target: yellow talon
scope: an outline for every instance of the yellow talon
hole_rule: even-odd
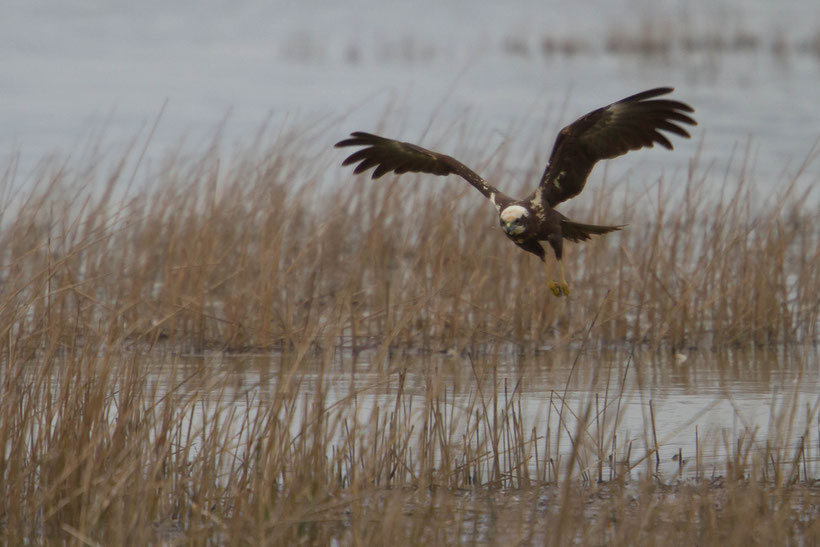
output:
[[[556,297],[566,296],[570,296],[570,290],[565,278],[564,273],[563,262],[559,260],[560,282],[550,281],[548,285],[550,289]]]
[[[548,285],[553,294],[557,297],[566,296],[570,296],[570,290],[568,286],[565,282],[561,283],[551,281]]]

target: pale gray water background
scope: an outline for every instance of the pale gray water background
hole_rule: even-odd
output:
[[[475,132],[489,134],[489,145],[500,145],[507,136],[508,151],[528,162],[544,162],[559,126],[598,106],[652,86],[675,85],[676,97],[695,105],[700,125],[689,142],[676,141],[677,153],[640,153],[610,164],[610,179],[630,174],[637,184],[685,169],[700,144],[704,148],[700,163],[714,165],[716,174],[739,166],[737,147],[750,147],[756,181],[768,190],[796,172],[820,135],[820,3],[813,0],[689,2],[627,0],[568,3],[525,0],[514,2],[419,1],[381,2],[373,0],[284,2],[280,1],[197,2],[53,1],[28,2],[5,0],[0,19],[0,159],[20,153],[18,181],[48,152],[80,157],[89,141],[100,140],[105,150],[122,148],[143,129],[142,137],[168,101],[142,167],[150,179],[151,158],[161,158],[183,141],[190,150],[205,150],[220,127],[225,144],[247,141],[267,122],[273,134],[288,122],[329,123],[316,145],[323,150],[352,130],[378,130],[391,136],[459,149],[449,128],[464,119]],[[642,39],[666,42],[672,47],[664,54],[625,53],[623,44]],[[543,41],[577,44],[577,54],[544,53]],[[325,155],[330,180],[347,180],[340,170],[329,170],[343,155]],[[700,47],[718,36],[724,45]],[[813,163],[810,176],[817,179],[820,165]]]
[[[582,2],[445,2],[422,0],[389,3],[372,0],[284,2],[242,1],[237,2],[5,1],[0,18],[0,166],[18,157],[17,185],[31,182],[36,164],[51,153],[80,162],[90,143],[101,142],[103,152],[121,150],[136,136],[144,137],[159,115],[159,124],[140,169],[140,180],[150,180],[153,166],[180,145],[194,153],[206,150],[219,129],[225,147],[249,140],[264,125],[273,135],[284,125],[305,123],[324,128],[315,139],[331,183],[349,182],[350,172],[336,168],[344,153],[331,151],[331,145],[352,130],[369,130],[458,151],[454,126],[461,124],[530,165],[546,160],[556,130],[582,113],[635,92],[663,84],[677,87],[675,97],[694,105],[699,123],[690,142],[675,141],[675,153],[642,152],[609,164],[606,177],[646,185],[664,174],[679,182],[700,146],[699,162],[717,173],[742,171],[744,150],[748,149],[747,174],[764,196],[779,193],[815,148],[820,132],[820,4],[817,0],[657,2],[627,0]],[[653,399],[665,463],[679,447],[691,452],[695,429],[735,440],[744,426],[759,427],[761,439],[771,434],[773,409],[795,401],[811,416],[818,404],[818,361],[814,353],[798,372],[787,367],[768,380],[757,375],[726,380],[709,362],[709,354],[691,357],[696,380],[682,385],[673,378],[687,369],[684,362],[650,383],[631,383],[620,428],[624,437],[644,441],[648,400]],[[564,388],[562,376],[553,372],[529,378],[522,401],[532,422],[545,421],[550,393]],[[666,54],[614,51],[607,44],[644,36],[672,44]],[[716,36],[732,41],[745,36],[755,43],[752,47],[708,47],[685,50],[684,39],[703,40]],[[327,379],[339,386],[333,397],[343,397],[351,385],[368,384],[371,376],[331,370]],[[544,39],[578,46],[574,54],[544,52]],[[820,178],[820,160],[809,164],[803,178],[810,187]],[[243,374],[236,382],[259,391],[259,402],[267,385]],[[585,383],[568,393],[575,406],[592,393]],[[363,409],[392,399],[363,396]],[[468,396],[473,378],[462,377],[460,392]],[[601,167],[593,175],[593,184],[605,175]],[[511,383],[522,372],[509,370]],[[242,408],[242,397],[230,403]],[[795,434],[807,425],[798,422]]]

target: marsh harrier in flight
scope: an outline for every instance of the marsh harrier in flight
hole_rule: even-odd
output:
[[[337,143],[336,147],[363,147],[346,158],[341,165],[358,164],[353,171],[357,174],[375,168],[371,178],[377,179],[389,172],[397,173],[418,172],[443,176],[453,174],[463,178],[490,200],[497,209],[502,229],[515,244],[546,262],[544,242],[550,245],[559,264],[560,281],[549,281],[550,290],[557,296],[569,295],[570,291],[564,275],[562,248],[564,238],[577,243],[593,236],[619,230],[622,226],[601,226],[574,222],[554,209],[560,203],[580,194],[590,173],[597,161],[617,157],[632,151],[658,144],[670,150],[674,147],[663,132],[689,138],[689,134],[681,125],[696,125],[696,121],[687,114],[695,112],[688,104],[658,97],[671,93],[674,88],[662,87],[644,91],[588,113],[562,129],[558,134],[547,165],[537,188],[524,199],[517,200],[501,192],[469,168],[451,156],[431,151],[414,144],[390,139],[364,132],[353,132],[349,138]]]

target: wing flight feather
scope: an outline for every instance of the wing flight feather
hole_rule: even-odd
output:
[[[364,132],[353,132],[350,137],[337,143],[334,147],[364,147],[348,156],[343,162],[343,166],[355,164],[354,173],[359,174],[374,168],[371,179],[377,179],[390,172],[400,175],[408,172],[425,173],[442,176],[453,174],[458,175],[465,179],[498,207],[501,202],[509,199],[467,166],[450,156],[432,151],[411,143],[399,141]]]
[[[697,125],[696,121],[688,115],[695,111],[690,106],[678,101],[654,98],[672,92],[674,88],[662,87],[652,89],[633,95],[584,115],[560,131],[555,143],[536,194],[543,202],[539,205],[552,207],[579,194],[583,189],[588,176],[594,166],[599,160],[615,158],[633,150],[659,145],[670,150],[674,147],[663,131],[685,138],[690,138],[688,131],[680,125]]]

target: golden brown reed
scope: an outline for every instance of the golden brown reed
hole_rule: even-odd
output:
[[[678,348],[692,346],[712,348],[814,343],[817,338],[820,246],[813,207],[796,188],[803,171],[775,186],[775,195],[756,205],[747,180],[723,180],[693,164],[686,179],[656,184],[657,194],[638,207],[630,196],[619,211],[611,195],[601,195],[593,181],[585,195],[570,205],[573,217],[593,222],[628,222],[627,229],[568,249],[567,268],[574,294],[566,302],[550,298],[540,265],[500,237],[491,208],[459,181],[423,182],[412,176],[376,183],[333,168],[333,153],[302,149],[298,139],[283,138],[264,156],[235,158],[229,167],[211,155],[185,163],[174,157],[152,187],[115,202],[116,188],[125,184],[121,170],[108,176],[101,191],[74,179],[65,170],[37,181],[14,210],[8,205],[2,234],[3,322],[6,330],[35,348],[51,339],[63,346],[80,337],[96,337],[111,342],[168,340],[172,347],[236,350],[342,346],[355,351],[375,347],[401,347],[424,351],[505,348],[532,350],[580,339],[596,314],[601,316],[593,336],[595,343]],[[671,185],[685,190],[663,194]]]
[[[782,438],[762,441],[750,430],[733,441],[719,470],[700,464],[708,448],[687,455],[697,480],[677,484],[652,477],[661,433],[648,421],[642,450],[617,439],[624,363],[601,366],[588,385],[597,394],[579,406],[564,405],[566,391],[552,392],[549,408],[571,445],[521,409],[526,367],[512,374],[499,372],[511,354],[572,360],[585,348],[615,348],[630,363],[639,347],[661,355],[683,347],[727,348],[796,347],[805,353],[817,340],[820,248],[813,211],[796,191],[801,173],[785,183],[777,199],[755,206],[743,180],[722,181],[730,196],[716,202],[700,197],[715,181],[693,164],[681,199],[659,198],[647,213],[629,209],[629,228],[570,251],[566,260],[574,291],[567,301],[551,298],[538,263],[501,238],[488,206],[457,184],[372,183],[335,170],[336,155],[307,145],[309,132],[285,131],[268,150],[219,159],[216,147],[198,160],[171,156],[145,188],[117,198],[131,179],[130,155],[95,185],[94,168],[46,170],[4,207],[0,243],[0,352],[2,371],[0,417],[0,532],[5,543],[44,541],[84,543],[310,543],[493,542],[699,543],[816,541],[816,448],[804,443],[794,450],[793,437],[814,438],[794,428],[796,408],[782,408]],[[185,364],[178,352],[210,350],[262,351],[266,358],[241,363],[259,376],[251,388],[241,385],[222,363]],[[618,214],[612,200],[594,199],[592,207],[573,216],[595,222]],[[340,361],[351,370],[347,394],[333,393],[328,370]],[[468,367],[468,387],[449,385],[438,370],[446,366]],[[355,355],[364,355],[377,374],[364,386],[355,382]],[[384,394],[371,408],[360,408],[366,392]],[[467,360],[434,356],[449,349]],[[816,423],[816,409],[805,409],[808,423]],[[503,157],[488,172],[503,174]]]

